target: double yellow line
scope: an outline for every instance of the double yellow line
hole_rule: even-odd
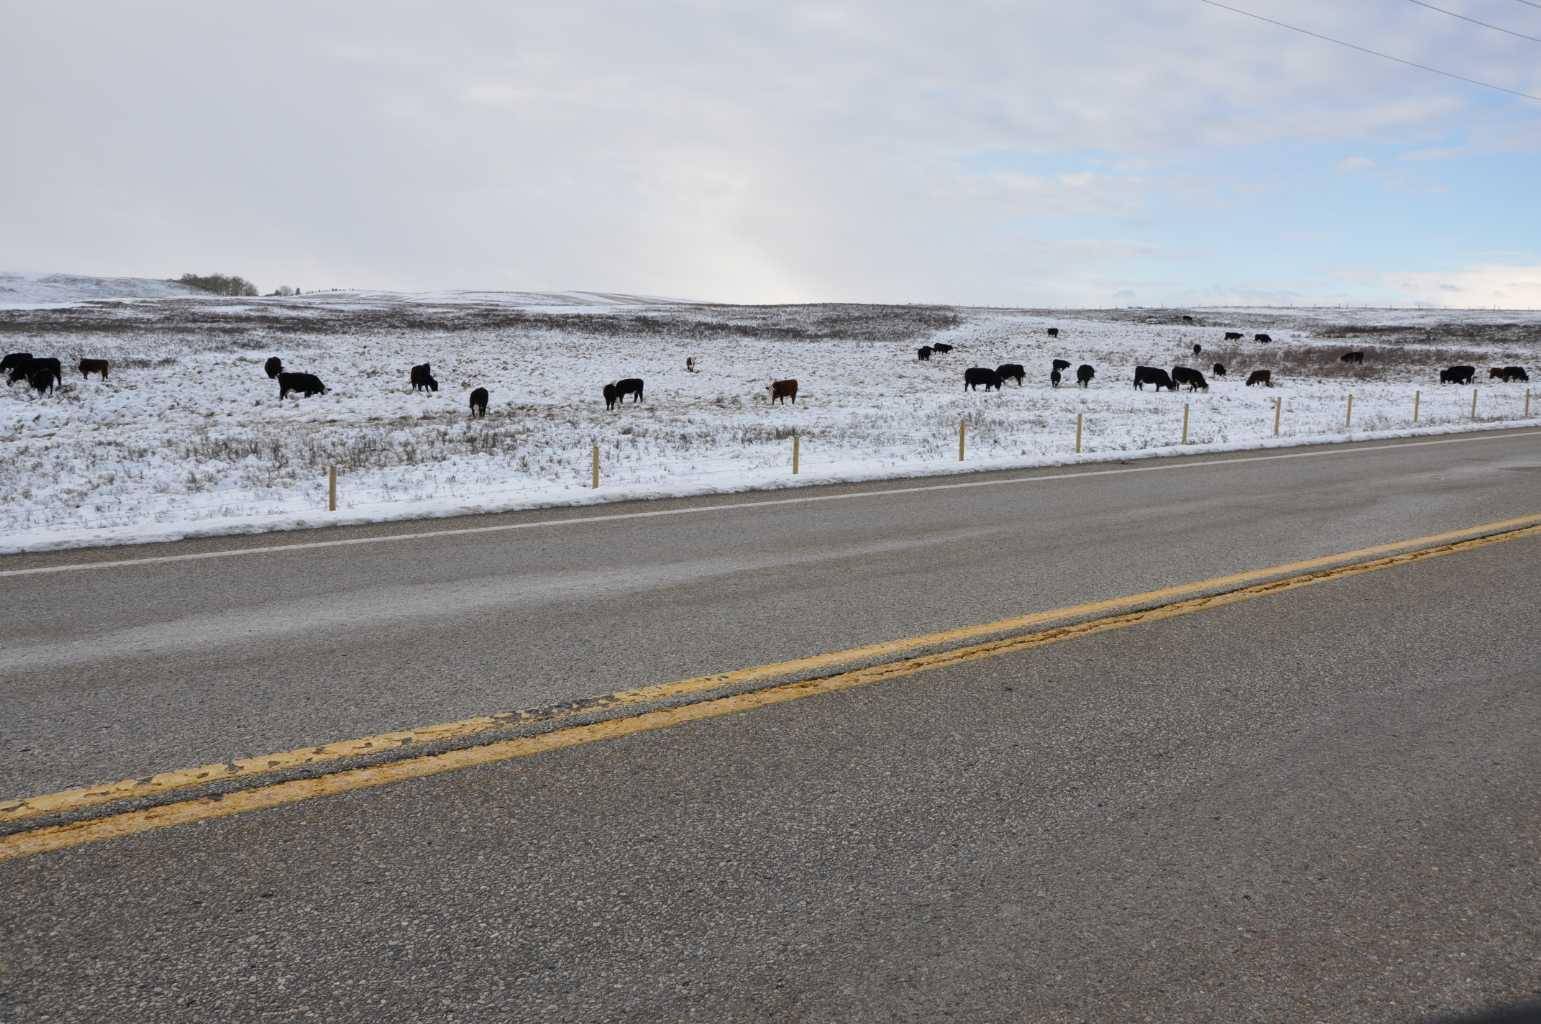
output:
[[[1272,594],[1541,534],[1541,515],[1531,515],[1433,535],[1268,567],[1156,590],[781,662],[610,693],[548,708],[490,715],[250,758],[0,802],[0,827],[45,818],[76,818],[0,836],[0,861],[197,821],[213,819],[661,729],[849,689],[1145,623],[1160,621]],[[115,813],[90,815],[93,808],[228,782],[250,787]],[[630,710],[659,704],[669,705],[525,736],[497,739],[492,734],[524,726],[544,725],[587,714]],[[262,783],[261,777],[321,766],[326,770],[314,777]],[[347,768],[345,761],[384,754],[400,756],[381,764]],[[400,751],[448,743],[456,746],[442,752],[400,755]]]

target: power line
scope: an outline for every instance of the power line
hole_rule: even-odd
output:
[[[1480,26],[1516,37],[1534,42],[1541,43],[1541,37],[1526,34],[1439,7],[1421,0],[1408,0],[1408,2],[1427,9]]]
[[[1536,2],[1536,0],[1517,0],[1517,2],[1536,8],[1541,9],[1541,2]]]
[[[1305,35],[1411,67],[1430,72],[1455,80],[1541,103],[1541,95],[1532,94],[1482,81],[1399,57],[1292,25],[1212,0],[1200,0],[1201,3],[1242,15]]]

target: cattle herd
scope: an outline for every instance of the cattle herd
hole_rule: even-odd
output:
[[[0,371],[7,374],[9,386],[24,381],[40,395],[54,391],[62,382],[60,359],[21,352],[6,354],[0,362]],[[1176,391],[1185,385],[1190,391],[1208,390],[1209,384],[1201,370],[1179,365],[1170,370],[1142,365],[1134,368],[1133,387],[1142,391],[1147,383],[1157,390]],[[293,393],[307,398],[328,393],[325,384],[313,373],[287,371],[278,355],[263,363],[268,379],[277,381],[281,401]],[[1022,363],[1004,363],[996,367],[970,367],[964,370],[964,390],[1000,390],[1005,382],[1012,381],[1023,387],[1028,373]],[[630,396],[635,404],[643,401],[644,381],[639,378],[627,378],[603,385],[602,392],[607,410],[617,409]],[[427,362],[410,368],[409,382],[413,391],[438,392],[439,384]],[[798,380],[773,380],[768,387],[770,403],[797,402]],[[1439,371],[1439,383],[1472,384],[1477,368],[1458,364]],[[1505,383],[1530,381],[1526,370],[1520,366],[1490,367],[1489,377]],[[84,380],[94,373],[106,381],[110,368],[107,360],[82,358],[77,366]],[[470,391],[469,402],[471,417],[485,417],[490,397],[485,386]],[[953,353],[953,345],[935,342],[917,349],[917,360],[931,363],[935,356]],[[1052,387],[1059,388],[1072,363],[1055,357],[1052,361],[1048,380]],[[1255,369],[1246,377],[1245,386],[1273,387],[1271,370]],[[1097,374],[1093,365],[1082,363],[1076,368],[1076,385],[1088,388]],[[1363,365],[1366,352],[1348,351],[1338,358],[1344,365]],[[1217,362],[1210,368],[1215,379],[1227,376],[1226,366]],[[1236,343],[1245,337],[1240,331],[1225,331],[1223,340]],[[1257,332],[1252,339],[1258,344],[1271,344],[1271,336]],[[1052,326],[1045,331],[1049,338],[1059,339],[1060,329]],[[694,355],[687,360],[687,372],[698,372]],[[1190,347],[1195,357],[1203,352],[1202,345],[1195,343]]]
[[[1132,387],[1142,391],[1147,383],[1157,390],[1177,391],[1184,385],[1191,391],[1209,391],[1208,381],[1199,369],[1175,365],[1170,372],[1157,367],[1135,366]],[[964,390],[999,390],[1005,381],[1014,379],[1020,387],[1026,378],[1022,364],[1006,363],[993,370],[986,367],[970,367],[964,371]],[[1476,371],[1474,367],[1462,365],[1440,370],[1440,383],[1471,384]],[[1528,374],[1521,366],[1490,367],[1489,377],[1504,382],[1529,382]],[[1273,387],[1272,370],[1255,369],[1246,377],[1245,386]],[[1059,387],[1070,364],[1068,360],[1052,359],[1049,380],[1051,387]],[[931,362],[935,354],[951,352],[953,346],[933,344],[921,347],[916,354],[921,362]],[[1095,375],[1095,368],[1088,364],[1081,364],[1077,370],[1077,385],[1088,388]],[[1350,351],[1342,354],[1338,361],[1350,365],[1362,365],[1365,360],[1365,351]],[[1224,378],[1227,374],[1226,365],[1216,362],[1211,368],[1213,378]],[[1223,339],[1228,342],[1242,341],[1243,332],[1226,331]],[[1268,333],[1255,333],[1252,339],[1258,344],[1268,344],[1273,341]],[[1203,345],[1194,342],[1190,349],[1195,357],[1203,353]],[[1047,328],[1046,335],[1057,340],[1060,336],[1060,328]]]

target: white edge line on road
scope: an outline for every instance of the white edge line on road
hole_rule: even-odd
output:
[[[320,549],[545,528],[860,499],[927,492],[1030,484],[1061,480],[1192,469],[1272,461],[1347,455],[1406,448],[1499,441],[1541,434],[1541,430],[1509,430],[1501,434],[1451,438],[1208,459],[1171,464],[1158,459],[1153,464],[1096,470],[1084,470],[987,480],[970,480],[866,490],[830,495],[815,495],[692,506],[679,508],[592,515],[514,523],[420,531],[380,536],[255,546],[207,552],[154,556],[0,571],[0,578],[108,569],[136,566]]]

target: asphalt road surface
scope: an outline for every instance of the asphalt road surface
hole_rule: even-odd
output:
[[[0,1020],[807,1020],[1419,1020],[1541,997],[1541,616],[1535,603],[1541,540],[1534,535],[787,703],[474,768],[0,862]],[[716,672],[1107,598],[1541,512],[1541,435],[1519,431],[1443,444],[1400,444],[889,485],[0,559],[0,791],[20,796]]]

